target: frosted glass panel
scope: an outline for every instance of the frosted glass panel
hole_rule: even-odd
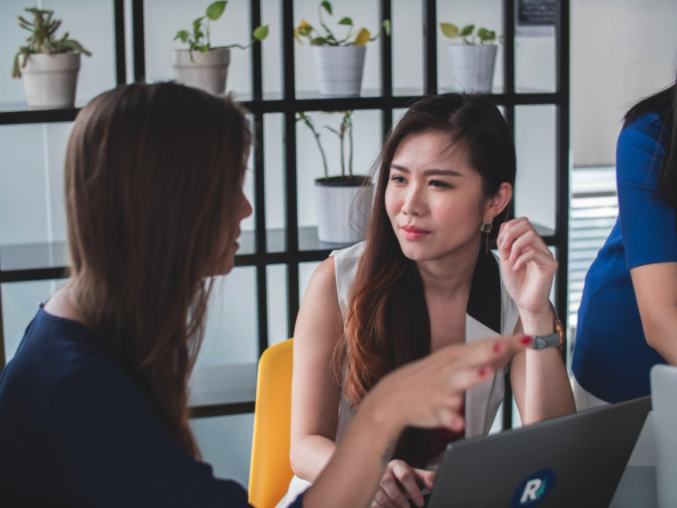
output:
[[[173,40],[179,30],[191,30],[193,20],[205,15],[205,10],[210,2],[188,2],[180,0],[145,0],[144,9],[146,56],[146,78],[148,82],[175,79],[171,63],[171,50],[176,49],[186,49],[186,45]],[[235,43],[246,45],[251,39],[249,8],[249,2],[234,2],[230,1],[221,19],[210,24],[211,42],[212,47],[229,45]],[[251,90],[251,49],[244,50],[233,48],[231,52],[231,59],[228,69],[226,90],[249,94]]]
[[[215,283],[210,304],[206,331],[202,348],[199,354],[197,365],[201,366],[243,363],[252,363],[258,361],[258,326],[256,300],[256,276],[254,267],[238,267],[225,277],[218,277]]]
[[[423,94],[423,75],[424,71],[423,58],[423,8],[421,0],[393,0],[392,5],[392,45],[393,67],[393,93],[397,95]]]
[[[195,419],[191,420],[191,425],[199,447],[202,453],[204,461],[212,465],[214,475],[218,478],[234,480],[247,488],[251,458],[251,446],[253,434],[254,414],[249,414]]]
[[[6,283],[1,285],[2,297],[2,310],[5,354],[7,363],[13,357],[28,325],[34,317],[38,310],[38,303],[47,301],[55,291],[65,283],[67,279],[16,283]]]
[[[556,61],[556,41],[554,36],[545,36],[515,37],[515,84],[517,92],[554,92],[556,88],[556,71],[555,67]]]
[[[267,282],[268,327],[268,339],[269,347],[288,339],[288,318],[287,295],[287,266],[282,264],[270,265],[266,266]]]
[[[280,9],[281,3],[279,0],[261,0],[261,19],[262,25],[269,25],[269,34],[262,46],[262,61],[263,65],[262,69],[263,85],[264,94],[271,94],[281,98],[282,88],[282,52],[281,15]]]
[[[284,163],[282,135],[284,118],[282,114],[269,114],[264,116],[264,157],[265,175],[266,225],[267,229],[285,228],[285,206],[284,193],[285,189],[284,178]]]
[[[3,163],[0,172],[0,245],[10,245],[38,243],[66,240],[66,225],[63,180],[63,173],[66,147],[73,123],[65,123],[22,125],[8,125],[0,127],[0,151],[3,155]]]
[[[555,176],[556,150],[556,106],[522,106],[515,108],[515,138],[517,153],[516,217],[526,216],[532,222],[553,229],[555,228],[555,212],[556,180]]]

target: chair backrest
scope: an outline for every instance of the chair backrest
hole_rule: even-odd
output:
[[[290,447],[291,389],[293,362],[293,338],[266,349],[261,358],[259,364],[249,485],[249,503],[257,508],[274,508],[287,491],[293,475],[289,459]]]

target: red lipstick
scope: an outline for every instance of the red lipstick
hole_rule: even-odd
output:
[[[409,240],[417,240],[422,238],[431,233],[429,231],[425,230],[412,225],[406,225],[401,228],[403,232],[404,237]]]

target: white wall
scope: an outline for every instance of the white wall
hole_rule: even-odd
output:
[[[629,108],[641,98],[670,84],[675,78],[675,56],[677,52],[677,1],[670,0],[573,0],[571,14],[572,39],[571,54],[572,142],[574,165],[579,166],[615,165],[615,149],[622,118]]]

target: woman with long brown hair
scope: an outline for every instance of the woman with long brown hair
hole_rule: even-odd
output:
[[[187,382],[199,350],[213,277],[233,269],[240,221],[253,211],[241,190],[251,137],[245,113],[231,101],[173,83],[124,85],[98,96],[78,114],[69,142],[65,166],[68,235],[72,278],[36,313],[17,351],[0,376],[0,506],[137,507],[247,507],[247,492],[234,482],[214,479],[209,466],[203,464],[188,421]],[[398,435],[406,426],[460,428],[464,423],[459,411],[459,392],[488,381],[513,353],[523,347],[516,336],[449,348],[385,377],[361,403],[361,411],[315,486],[292,506],[316,508],[366,506],[372,498]]]
[[[525,425],[576,411],[561,351],[561,326],[548,299],[557,264],[548,248],[525,217],[507,222],[515,182],[516,164],[514,144],[508,127],[496,106],[485,97],[447,94],[420,99],[406,112],[387,139],[375,168],[376,190],[365,242],[336,252],[316,270],[305,293],[295,331],[292,407],[291,462],[295,475],[287,495],[278,506],[285,506],[316,479],[342,441],[346,428],[372,388],[389,372],[452,344],[469,343],[488,336],[521,332],[540,337],[532,349],[518,353],[511,361],[511,382],[522,420]],[[504,372],[499,370],[491,383],[468,391],[462,398],[466,424],[461,432],[408,430],[401,437],[371,506],[376,507],[407,507],[406,493],[420,507],[423,503],[421,489],[433,487],[435,464],[447,444],[457,438],[488,434],[504,396]],[[498,260],[489,250],[497,241]]]

